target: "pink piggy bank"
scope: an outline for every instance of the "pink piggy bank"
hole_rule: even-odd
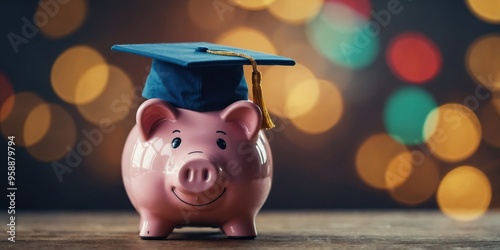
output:
[[[133,205],[140,215],[140,237],[144,239],[159,239],[167,237],[175,227],[190,226],[202,226],[219,227],[230,238],[252,239],[256,237],[255,217],[265,201],[270,191],[272,176],[272,156],[266,137],[260,130],[262,116],[259,107],[248,101],[238,101],[219,111],[199,112],[173,107],[168,103],[159,99],[149,99],[139,107],[136,118],[137,124],[130,133],[125,145],[122,158],[123,181],[128,195]]]

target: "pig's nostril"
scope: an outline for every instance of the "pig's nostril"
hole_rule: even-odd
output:
[[[191,169],[187,169],[184,173],[185,175],[185,179],[189,182],[191,182],[193,178],[193,171]]]
[[[203,169],[202,173],[202,177],[203,181],[207,182],[209,180],[210,176],[209,170],[207,169]]]

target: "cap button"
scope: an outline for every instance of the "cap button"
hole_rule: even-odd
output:
[[[196,50],[198,52],[205,52],[209,49],[206,47],[197,47]]]

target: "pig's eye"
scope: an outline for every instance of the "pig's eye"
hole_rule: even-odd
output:
[[[223,139],[219,138],[216,142],[218,147],[222,149],[225,149],[226,147],[226,143]]]
[[[182,141],[181,138],[177,137],[173,139],[171,143],[171,146],[174,148],[178,148],[180,145]]]

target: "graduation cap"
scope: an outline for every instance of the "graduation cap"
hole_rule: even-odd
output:
[[[224,108],[236,101],[243,100],[248,100],[248,91],[243,71],[243,65],[252,65],[253,69],[252,78],[253,102],[259,106],[263,114],[263,128],[270,128],[274,127],[264,103],[261,86],[262,77],[256,65],[286,65],[291,66],[296,63],[291,59],[279,56],[226,46],[203,42],[194,42],[192,43],[166,43],[114,45],[112,50],[130,53],[153,58],[151,70],[147,78],[142,95],[146,98],[160,98],[177,107],[202,112],[219,110]]]

